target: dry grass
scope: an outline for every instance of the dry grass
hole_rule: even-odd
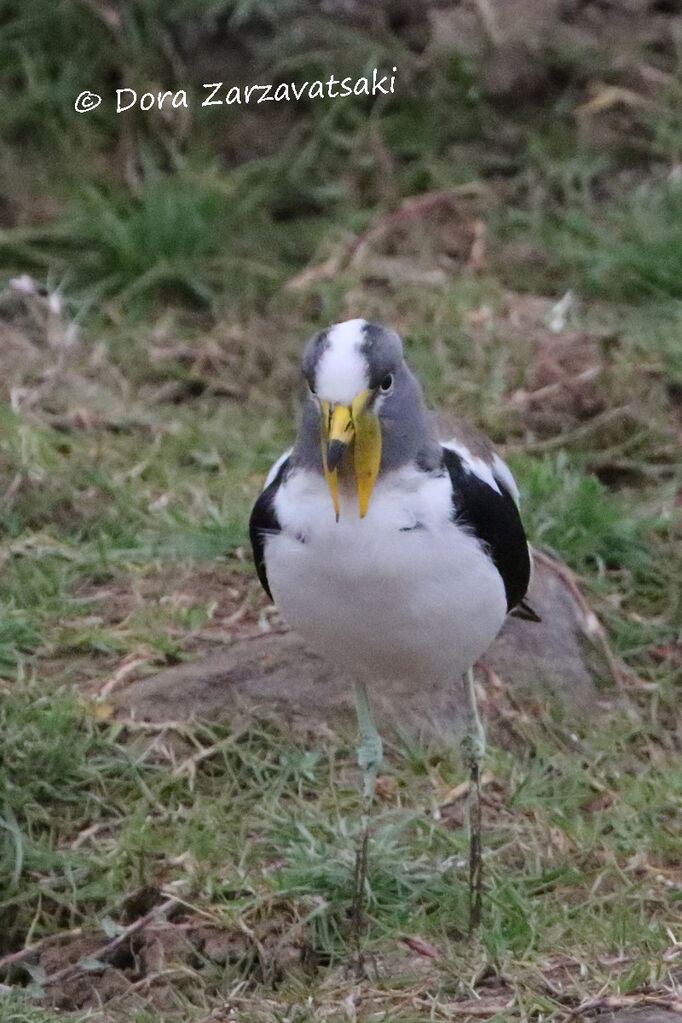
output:
[[[388,291],[359,265],[330,285],[314,283],[335,319],[358,305],[404,330],[409,351],[439,402],[506,436],[524,490],[530,534],[581,571],[619,653],[640,680],[624,707],[590,726],[577,722],[578,747],[551,712],[509,703],[485,791],[488,890],[486,923],[479,943],[466,941],[462,769],[454,749],[391,749],[372,838],[370,947],[377,968],[360,984],[347,975],[348,905],[358,802],[349,736],[295,739],[268,723],[137,725],[111,722],[108,696],[120,682],[202,649],[203,635],[219,632],[226,642],[260,626],[263,603],[240,552],[248,504],[268,463],[289,435],[288,399],[266,417],[244,410],[237,395],[224,393],[241,344],[270,350],[258,384],[241,379],[252,410],[268,409],[275,378],[290,387],[301,298],[273,313],[269,330],[287,339],[275,355],[250,322],[178,348],[178,329],[162,323],[150,348],[134,343],[124,361],[121,336],[96,349],[83,337],[55,350],[48,337],[69,333],[63,313],[49,320],[47,298],[11,295],[21,315],[12,322],[35,355],[8,365],[7,387],[16,409],[6,413],[3,661],[7,680],[1,699],[5,720],[4,896],[6,980],[44,1002],[73,1011],[89,1008],[104,1019],[416,1019],[571,1019],[602,998],[675,1001],[679,886],[679,712],[674,694],[679,614],[679,523],[673,509],[679,421],[663,402],[671,376],[664,349],[643,338],[634,314],[613,337],[602,308],[576,309],[559,335],[548,330],[553,303],[508,293],[491,278],[463,275],[453,288],[425,290],[417,283]],[[0,1011],[40,1016],[13,995]],[[594,467],[613,483],[610,492],[585,470]],[[644,374],[632,354],[650,345]],[[89,698],[74,702],[74,683]]]
[[[496,110],[457,61],[422,68],[409,32],[400,37],[409,89],[395,106],[307,111],[273,129],[271,150],[242,149],[193,165],[216,126],[138,124],[108,150],[112,169],[106,192],[80,193],[102,173],[98,146],[113,142],[107,118],[64,132],[55,108],[78,92],[74,62],[55,69],[53,6],[45,3],[22,66],[12,39],[0,85],[15,98],[18,80],[30,82],[5,125],[18,136],[34,122],[54,124],[49,181],[35,152],[14,163],[0,251],[8,271],[0,298],[0,608],[0,981],[0,1023],[222,1021],[302,1023],[307,1020],[508,1020],[568,1023],[619,1006],[658,1004],[680,1011],[682,725],[679,702],[682,553],[680,450],[682,435],[677,185],[665,179],[679,152],[673,67],[652,102],[626,105],[626,121],[612,121],[608,152],[588,145],[597,106],[570,113],[590,73],[574,54],[568,87],[541,109]],[[521,704],[499,688],[499,722],[485,776],[486,916],[480,940],[467,940],[463,770],[456,749],[391,744],[372,828],[368,943],[372,968],[361,982],[349,975],[348,907],[359,803],[352,736],[292,734],[273,720],[146,723],[112,719],[111,695],[127,681],[274,625],[245,550],[247,511],[270,462],[291,439],[298,400],[297,357],[303,340],[321,325],[359,314],[395,325],[435,407],[476,421],[503,446],[521,483],[530,538],[577,570],[627,672],[628,688],[616,697],[605,674],[601,714],[577,721],[539,699]],[[74,30],[93,17],[109,45],[106,67],[115,78],[122,54],[136,72],[183,67],[169,34],[159,49],[152,13],[115,24],[98,5],[83,5],[58,32]],[[295,8],[293,18],[317,62],[339,52],[326,20]],[[270,70],[308,67],[294,32],[276,54],[265,40],[257,58]],[[361,25],[343,35],[344,56],[376,58]],[[224,4],[232,29],[256,46],[246,5]],[[634,112],[640,147],[634,160],[623,154]],[[26,36],[23,14],[12,13],[11,32]],[[276,12],[265,2],[255,12],[268,24]]]

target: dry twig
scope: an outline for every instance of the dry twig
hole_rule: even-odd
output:
[[[87,958],[103,961],[124,944],[131,937],[146,927],[160,916],[166,916],[183,903],[173,896],[157,906],[122,930],[117,936],[93,951]],[[81,972],[80,962],[69,964],[45,978],[43,985],[47,987],[67,977]]]

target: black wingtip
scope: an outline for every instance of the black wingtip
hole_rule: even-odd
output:
[[[542,623],[542,618],[524,598],[510,612],[511,616],[527,621],[538,623]]]

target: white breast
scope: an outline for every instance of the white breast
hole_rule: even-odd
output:
[[[341,515],[337,524],[328,487],[320,475],[298,469],[279,489],[274,503],[282,533],[266,537],[265,566],[273,595],[285,619],[313,648],[352,675],[408,681],[411,686],[455,680],[484,652],[502,625],[507,610],[502,578],[476,539],[452,522],[452,495],[449,477],[429,477],[413,468],[391,473],[377,483],[366,518],[360,519],[355,492],[341,494]]]

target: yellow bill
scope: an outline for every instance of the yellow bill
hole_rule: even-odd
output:
[[[330,402],[321,402],[321,428],[320,432],[322,461],[324,474],[331,493],[337,522],[338,522],[340,514],[338,483],[338,470],[336,465],[332,470],[329,466],[328,455],[328,448],[331,438],[333,413]],[[350,414],[348,409],[344,409],[346,413]]]
[[[358,492],[361,517],[365,517],[380,468],[382,449],[381,428],[376,414],[367,407],[372,394],[371,389],[359,393],[350,406],[332,405],[328,402],[321,402],[321,444],[324,473],[332,495],[337,521],[340,513],[338,482],[338,467],[346,450],[352,446],[353,464]]]

